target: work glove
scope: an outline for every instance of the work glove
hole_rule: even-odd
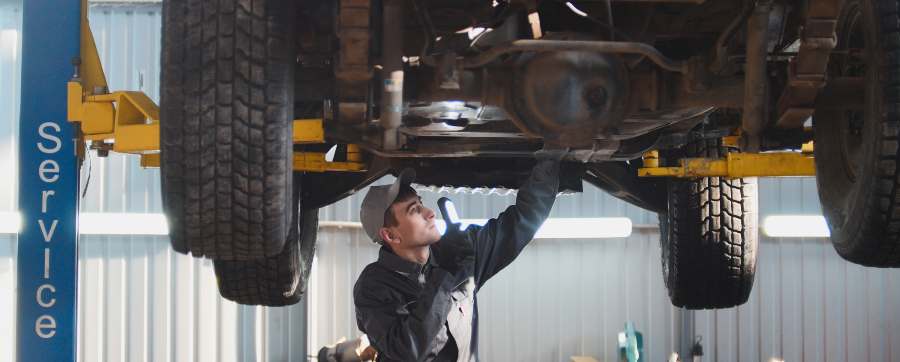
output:
[[[474,261],[475,254],[473,245],[467,234],[461,229],[461,225],[455,215],[452,204],[447,197],[442,197],[438,202],[442,216],[447,226],[445,232],[437,244],[436,253],[435,258],[441,268],[449,272],[454,273],[458,272],[466,265]],[[448,207],[442,206],[447,204],[451,205]]]

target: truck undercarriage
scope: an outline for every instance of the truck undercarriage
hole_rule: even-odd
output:
[[[896,172],[900,132],[899,93],[900,5],[897,1],[853,0],[579,0],[454,0],[224,1],[170,0],[164,4],[159,150],[165,206],[175,250],[215,259],[223,296],[246,304],[294,303],[302,294],[315,242],[314,211],[359,190],[384,175],[412,166],[423,185],[516,188],[533,163],[533,153],[546,145],[568,148],[562,189],[578,192],[584,180],[626,201],[659,214],[664,278],[674,305],[692,308],[720,308],[742,304],[749,296],[755,273],[758,221],[755,176],[815,175],[835,247],[844,258],[859,264],[883,267],[900,266],[900,230]],[[246,280],[246,270],[268,270],[278,277]]]

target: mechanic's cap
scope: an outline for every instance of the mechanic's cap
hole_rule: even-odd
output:
[[[375,242],[382,243],[379,231],[384,224],[384,219],[385,213],[393,202],[395,201],[402,187],[411,184],[415,178],[415,171],[410,168],[405,168],[399,174],[392,185],[374,186],[370,187],[362,203],[360,213],[360,219],[364,229],[368,236]]]

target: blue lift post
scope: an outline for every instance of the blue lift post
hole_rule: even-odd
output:
[[[79,168],[74,127],[67,120],[67,83],[74,75],[73,59],[79,57],[82,0],[23,0],[21,110],[19,136],[19,211],[23,221],[18,237],[17,280],[17,361],[76,361],[77,245],[77,231]]]

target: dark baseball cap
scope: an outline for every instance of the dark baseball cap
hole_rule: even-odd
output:
[[[360,219],[363,227],[368,236],[375,242],[382,242],[379,232],[380,228],[384,226],[384,219],[385,213],[393,202],[395,201],[402,187],[410,185],[415,180],[415,172],[412,168],[407,168],[402,170],[393,183],[389,185],[377,186],[371,186],[363,200],[360,212]]]

